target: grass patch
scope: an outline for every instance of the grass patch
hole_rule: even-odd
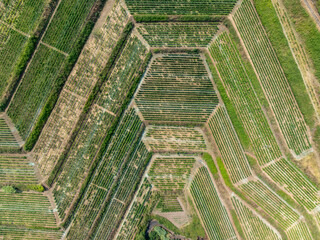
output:
[[[214,162],[211,155],[208,153],[203,153],[202,156],[203,160],[204,159],[208,166],[210,171],[215,179],[219,178],[218,170],[214,163]]]
[[[292,54],[289,45],[285,36],[283,30],[271,1],[272,0],[254,0],[254,4],[259,16],[277,56],[298,104],[307,124],[312,128],[314,125],[314,117],[315,113],[302,78],[301,74]],[[315,32],[308,33],[308,37],[310,37],[310,45],[312,45],[312,51],[316,53],[317,62],[313,62],[319,66],[319,72],[315,74],[320,78],[320,60],[319,56],[320,52],[320,32],[317,31],[317,35]],[[299,0],[291,0],[283,2],[291,3],[285,5],[290,5],[290,12],[297,14],[301,13],[302,8]],[[310,19],[304,24],[299,23],[296,27],[299,33],[299,26],[303,24],[304,32],[311,30],[310,25],[312,25]],[[310,47],[306,41],[306,45],[308,49],[309,54]],[[298,17],[300,22],[300,17]],[[312,36],[314,34],[317,36]]]
[[[237,115],[235,107],[229,98],[223,85],[210,58],[208,54],[206,54],[206,60],[208,64],[219,92],[223,101],[225,105],[229,116],[241,143],[242,146],[246,149],[250,149],[250,145],[251,146],[249,137],[244,129],[244,127]]]
[[[226,185],[227,186],[231,189],[232,189],[233,191],[234,187],[231,181],[227,171],[221,158],[219,157],[217,157],[216,160],[223,179]]]

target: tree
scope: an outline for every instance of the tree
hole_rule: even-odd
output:
[[[6,193],[12,194],[17,192],[15,188],[11,186],[6,186],[2,187],[2,190]]]

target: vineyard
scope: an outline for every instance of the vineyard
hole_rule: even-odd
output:
[[[237,197],[232,195],[231,199],[234,207],[242,225],[242,229],[244,230],[246,238],[249,240],[272,240],[281,239],[281,237],[279,233],[263,219],[241,202],[241,200]]]
[[[115,6],[111,16],[104,21],[102,26],[90,37],[81,54],[78,61],[70,75],[54,109],[34,149],[35,154],[41,173],[48,178],[63,151],[66,146],[74,128],[79,118],[87,100],[103,69],[115,46],[120,35],[124,28],[128,17],[120,4]],[[109,34],[111,32],[114,34]]]
[[[14,136],[5,119],[1,118],[0,119],[0,150],[3,149],[9,148],[12,149],[21,147],[19,145],[19,144]]]
[[[237,0],[200,0],[196,2],[180,0],[173,0],[165,1],[163,0],[159,1],[141,0],[143,1],[137,0],[126,0],[127,5],[130,11],[136,14],[154,14],[177,15],[193,15],[191,14],[200,15],[227,15],[231,11],[235,4]]]
[[[190,187],[190,191],[193,198],[196,206],[203,221],[208,235],[212,239],[216,240],[225,239],[237,239],[235,232],[231,223],[225,207],[221,201],[219,196],[213,183],[210,177],[208,170],[204,167],[198,169],[198,171]]]
[[[217,145],[220,151],[223,160],[225,164],[232,182],[236,183],[247,178],[252,175],[250,167],[248,164],[248,162],[238,138],[232,126],[232,124],[227,114],[225,107],[219,106],[213,116],[209,120],[208,124]]]
[[[38,181],[35,174],[34,164],[27,159],[28,158],[24,156],[4,155],[0,155],[0,185],[4,185],[8,184],[15,185],[20,185],[18,184],[27,185],[36,184],[39,182]]]
[[[146,133],[143,140],[147,147],[148,147],[154,152],[201,152],[206,150],[206,144],[202,134],[201,130],[194,128],[181,127],[169,126],[148,126],[146,129]]]
[[[148,70],[141,87],[135,100],[142,114],[146,121],[159,122],[184,122],[197,123],[205,122],[216,106],[218,102],[217,96],[214,90],[207,71],[199,54],[169,54],[166,55],[154,57],[150,67]]]
[[[206,47],[211,40],[213,36],[217,30],[218,23],[195,23],[190,22],[186,23],[146,23],[137,27],[139,31],[152,47]]]
[[[260,81],[262,87],[271,106],[280,128],[288,146],[297,156],[309,150],[311,146],[307,133],[306,124],[297,104],[290,87],[275,53],[269,40],[262,26],[255,10],[252,4],[249,0],[244,0],[235,14],[233,18],[235,25],[238,30],[251,59]],[[258,35],[259,37],[259,41],[255,40]]]
[[[306,20],[314,18],[316,7],[310,0],[295,0],[291,7],[288,0],[16,0],[0,0],[0,137],[0,240],[112,240],[186,239],[191,240],[317,240],[320,234],[320,178],[319,65],[318,29]]]

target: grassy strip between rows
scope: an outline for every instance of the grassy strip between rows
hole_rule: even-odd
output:
[[[233,185],[231,181],[227,171],[221,158],[217,156],[216,160],[222,177],[227,187],[228,187],[244,201],[251,205],[252,206],[256,206],[253,208],[257,209],[259,207],[256,205],[257,204],[253,202]],[[266,219],[280,234],[283,240],[288,240],[288,239],[285,233],[282,228],[279,228],[278,223],[273,220],[270,216],[263,211],[258,211],[260,215]]]
[[[306,122],[310,127],[314,127],[314,119],[315,111],[309,97],[301,74],[293,56],[283,30],[271,1],[272,0],[254,0],[254,4],[260,19],[264,27],[284,72],[300,109],[304,117]],[[307,24],[299,24],[303,26],[303,33],[310,30],[311,32],[307,34],[306,38],[311,37],[310,41],[304,42],[308,50],[309,54],[316,53],[316,56],[313,56],[315,65],[319,65],[319,72],[315,72],[317,76],[320,77],[320,60],[319,56],[320,52],[320,34],[317,30],[310,27],[312,20],[310,19]],[[290,0],[290,4],[286,4],[292,8],[289,10],[295,14],[300,14],[304,12],[299,0],[294,0]],[[299,28],[297,28],[297,29],[299,33]],[[317,31],[317,34],[313,31]],[[312,48],[310,52],[310,47]]]
[[[102,86],[108,79],[116,62],[120,55],[131,32],[133,28],[132,22],[128,23],[120,37],[115,47],[112,51],[108,61],[98,80],[87,101],[81,114],[74,130],[67,144],[63,153],[59,158],[57,163],[54,168],[47,181],[48,186],[52,186],[53,183],[61,171],[66,158],[67,158],[68,152],[72,145],[77,135],[81,128],[88,113],[92,106],[97,95],[100,93]],[[110,139],[113,132],[116,126],[113,126],[110,130],[108,134],[109,138]]]
[[[9,83],[3,96],[0,101],[0,111],[5,111],[15,91],[18,86],[21,79],[25,71],[27,66],[33,55],[33,54],[37,47],[40,39],[43,34],[56,7],[59,0],[51,0],[45,8],[38,25],[25,44],[21,54],[18,59],[13,71],[10,77]]]
[[[257,160],[252,157],[248,155],[247,156],[250,165],[254,170],[259,178],[265,183],[276,193],[293,208],[299,211],[304,217],[314,239],[317,239],[317,236],[320,234],[315,222],[312,216],[307,212],[303,206],[298,203],[289,195],[281,189],[271,180],[263,174],[258,164]]]
[[[99,163],[102,159],[106,149],[108,146],[113,135],[114,135],[115,131],[131,100],[137,88],[141,78],[144,73],[147,66],[150,61],[152,56],[150,52],[146,58],[138,74],[134,80],[134,83],[130,90],[122,107],[120,111],[121,114],[116,118],[112,126],[108,131],[104,139],[96,158],[89,172],[88,177],[83,184],[80,191],[79,196],[80,196],[75,204],[71,210],[71,213],[66,220],[63,227],[67,227],[70,223],[74,215],[79,204],[84,196],[84,194],[90,183],[93,176],[93,174],[97,167]],[[110,194],[108,195],[112,195],[114,194]]]
[[[152,22],[219,22],[223,19],[222,18],[221,16],[203,15],[202,16],[188,15],[173,16],[167,15],[134,15],[134,18],[136,22],[140,23],[147,22],[145,23]]]
[[[29,136],[26,141],[24,148],[27,151],[31,151],[35,145],[40,135],[42,130],[48,119],[52,111],[55,106],[57,101],[66,81],[78,59],[81,53],[82,49],[90,35],[93,29],[95,24],[98,19],[106,1],[107,0],[101,0],[96,3],[96,7],[93,8],[97,10],[91,13],[88,20],[82,30],[78,38],[76,43],[73,47],[71,52],[64,64],[64,65],[56,81],[54,88],[47,101],[41,113],[40,114],[37,122],[33,128]]]
[[[251,145],[249,137],[244,129],[243,123],[240,120],[237,115],[236,110],[234,105],[229,98],[225,89],[219,77],[208,53],[206,53],[206,60],[208,64],[219,92],[222,99],[226,107],[229,116],[241,143],[242,146],[247,150],[251,148]]]

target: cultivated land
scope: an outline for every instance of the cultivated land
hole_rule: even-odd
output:
[[[308,0],[198,0],[194,1],[180,0],[153,1],[149,0],[42,0],[0,0],[0,148],[0,239],[105,240],[189,239],[232,240],[317,240],[320,234],[320,99],[319,49],[320,29],[318,25],[319,3]]]

